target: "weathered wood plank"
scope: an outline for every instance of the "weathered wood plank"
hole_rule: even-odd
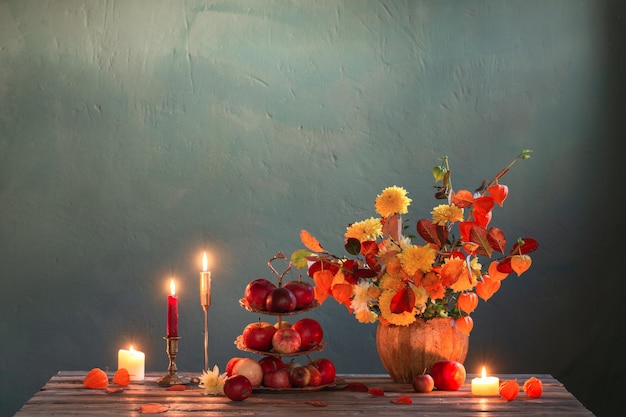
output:
[[[61,371],[55,376],[19,410],[15,417],[62,416],[139,416],[139,407],[143,404],[155,402],[169,406],[167,417],[195,415],[210,416],[241,416],[304,417],[324,415],[329,416],[394,416],[410,412],[433,417],[454,415],[464,417],[494,415],[503,415],[515,417],[548,416],[588,417],[593,416],[560,382],[549,375],[497,375],[502,379],[516,379],[522,384],[529,376],[535,376],[543,381],[544,395],[536,399],[527,398],[523,393],[514,401],[509,402],[497,397],[480,398],[471,395],[470,380],[477,375],[469,374],[465,385],[458,391],[435,391],[425,394],[415,393],[410,384],[397,384],[386,375],[372,375],[350,374],[338,375],[338,386],[318,391],[277,391],[257,390],[246,401],[234,402],[223,396],[204,396],[198,387],[191,385],[184,391],[169,391],[155,383],[162,374],[148,373],[144,382],[133,383],[120,393],[107,394],[102,390],[84,389],[81,384],[86,372],[82,371]],[[362,392],[348,391],[341,388],[351,382],[361,382],[372,388],[379,388],[385,392],[385,396],[377,396]],[[392,399],[401,396],[409,397],[413,403],[409,405],[391,403]],[[324,403],[324,407],[312,405],[307,401],[317,401]]]

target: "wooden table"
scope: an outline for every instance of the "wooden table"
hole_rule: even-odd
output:
[[[275,391],[260,389],[243,401],[230,401],[226,396],[204,396],[201,389],[194,385],[189,385],[185,391],[170,391],[154,382],[163,374],[147,372],[145,381],[131,384],[119,393],[107,394],[104,389],[86,389],[81,387],[86,371],[61,371],[56,375],[19,410],[15,417],[41,416],[140,416],[140,406],[149,403],[158,403],[169,407],[162,415],[169,417],[180,416],[270,416],[274,417],[339,416],[395,416],[409,414],[416,416],[471,416],[504,415],[508,417],[523,416],[549,416],[586,417],[593,416],[558,380],[547,374],[533,375],[543,382],[544,392],[540,398],[530,399],[521,391],[515,400],[508,402],[498,397],[475,397],[471,395],[470,382],[475,375],[469,374],[463,387],[457,391],[436,391],[421,394],[414,392],[410,384],[397,384],[386,375],[338,375],[337,386],[318,391]],[[384,396],[373,395],[363,392],[343,389],[347,383],[360,382],[371,388],[378,388],[384,391]],[[513,375],[497,375],[502,379],[517,379],[520,385],[531,375],[517,374]],[[410,398],[413,404],[398,404],[390,401],[404,396]],[[182,373],[191,377],[200,375]]]

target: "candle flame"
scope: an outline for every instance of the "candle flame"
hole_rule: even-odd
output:
[[[203,272],[207,272],[208,266],[208,260],[206,252],[204,252],[203,257]]]
[[[486,378],[486,370],[484,366],[482,368],[482,378]]]
[[[175,293],[175,284],[174,280],[171,280],[170,283],[170,292],[172,296],[173,296],[177,295]]]
[[[134,349],[132,345],[130,345],[129,350],[129,351],[133,352],[131,351],[134,351]]]

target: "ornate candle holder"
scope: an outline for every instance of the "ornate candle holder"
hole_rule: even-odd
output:
[[[163,338],[166,340],[166,350],[169,360],[168,373],[157,380],[157,383],[162,386],[181,385],[189,384],[189,378],[179,375],[175,360],[178,353],[178,344],[180,337],[170,337],[168,336]]]

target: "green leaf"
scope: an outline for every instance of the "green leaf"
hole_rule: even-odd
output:
[[[359,255],[361,249],[361,245],[359,240],[354,238],[348,238],[348,239],[345,245],[345,248],[348,253],[354,256]]]
[[[293,252],[290,259],[293,266],[299,269],[303,269],[307,267],[308,266],[307,259],[305,259],[313,254],[309,251],[304,249],[300,249]]]
[[[447,169],[443,166],[436,166],[432,169],[432,173],[434,178],[436,182],[442,181],[447,171]]]

